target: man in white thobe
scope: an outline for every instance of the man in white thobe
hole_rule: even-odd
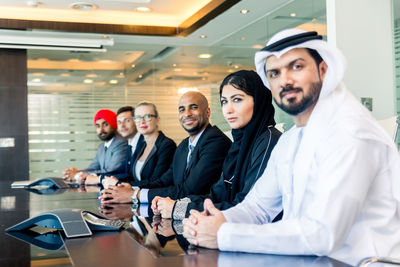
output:
[[[314,32],[306,32],[296,29],[290,29],[278,33],[272,37],[265,48],[255,54],[255,61],[258,73],[267,87],[271,89],[276,104],[291,116],[296,124],[281,137],[272,154],[266,170],[242,203],[223,212],[217,210],[209,200],[205,202],[205,212],[191,211],[191,216],[184,221],[184,235],[192,244],[221,250],[294,255],[327,255],[354,265],[365,257],[378,256],[400,256],[400,158],[394,143],[372,116],[350,93],[341,82],[345,70],[344,58],[338,50],[330,46]],[[271,224],[274,218],[283,208],[284,214],[282,220]]]

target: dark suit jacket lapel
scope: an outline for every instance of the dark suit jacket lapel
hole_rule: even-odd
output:
[[[178,149],[176,153],[180,153],[178,154],[177,155],[177,161],[174,167],[176,167],[176,172],[181,179],[177,180],[179,181],[183,181],[185,177],[186,166],[186,162],[188,151],[188,138],[186,138],[183,142],[181,146],[181,149]]]
[[[114,136],[111,143],[107,149],[107,152],[105,149],[104,142],[103,145],[103,164],[102,169],[105,168],[106,168],[106,162],[110,160],[111,158],[111,152],[114,148],[116,145],[117,141],[115,136]]]
[[[204,140],[208,139],[207,138],[207,132],[212,126],[209,124],[205,129],[201,136],[200,137],[194,149],[193,149],[190,161],[188,163],[188,168],[185,169],[185,179],[190,173],[190,171],[193,166],[198,160],[198,153],[199,149],[203,144]],[[186,145],[186,152],[187,150],[186,156],[187,158],[188,149],[188,145]]]

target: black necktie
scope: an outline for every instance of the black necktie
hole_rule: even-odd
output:
[[[188,157],[187,159],[186,170],[188,169],[190,161],[191,161],[192,156],[193,146],[191,145],[189,145]]]

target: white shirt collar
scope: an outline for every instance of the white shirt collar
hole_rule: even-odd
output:
[[[116,138],[114,136],[111,140],[104,142],[104,146],[108,148],[109,148],[109,147],[114,139]]]
[[[189,136],[188,148],[190,149],[190,146],[192,146],[192,150],[197,144],[197,143],[205,129],[203,129],[196,137],[192,142]]]
[[[133,137],[128,139],[128,144],[132,146],[132,147],[136,147],[137,144],[140,137],[140,133],[137,132]]]

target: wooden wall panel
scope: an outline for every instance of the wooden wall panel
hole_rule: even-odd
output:
[[[26,50],[0,49],[0,138],[15,138],[15,147],[0,147],[0,180],[23,180],[29,178],[28,147],[28,130],[27,107],[27,78],[26,55]]]

